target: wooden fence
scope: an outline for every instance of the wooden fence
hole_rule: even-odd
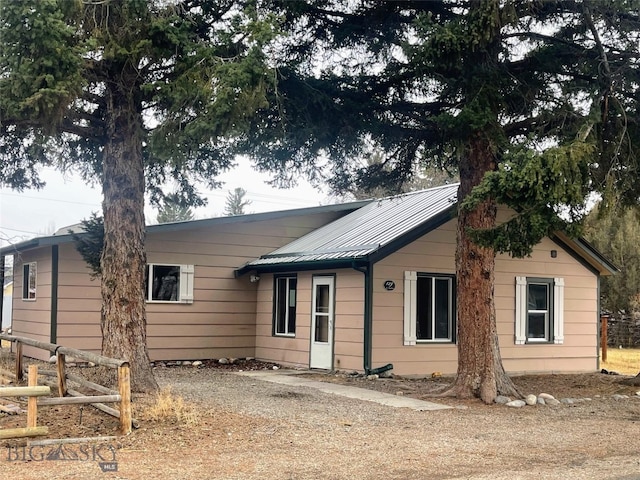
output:
[[[57,362],[55,371],[40,371],[43,376],[57,377],[54,385],[58,388],[59,397],[43,398],[38,401],[35,396],[49,395],[51,393],[33,393],[37,390],[26,390],[14,396],[28,396],[28,421],[27,429],[35,426],[35,421],[30,427],[29,412],[33,409],[32,417],[35,419],[37,406],[54,405],[89,404],[102,411],[119,419],[120,423],[120,432],[127,435],[131,432],[133,423],[131,403],[130,370],[128,362],[123,360],[114,359],[72,348],[50,343],[37,341],[26,337],[21,337],[4,334],[0,334],[0,339],[16,343],[15,368],[15,373],[9,375],[15,377],[16,381],[21,381],[24,376],[22,346],[27,345],[45,350],[49,352],[54,352]],[[96,383],[91,382],[78,375],[71,374],[66,372],[66,356],[71,356],[100,366],[117,369],[118,391],[114,390]],[[0,396],[12,396],[7,393],[10,389],[22,388],[50,388],[48,387],[37,387],[37,366],[29,365],[29,387],[10,387],[0,388]],[[67,380],[77,383],[83,387],[96,391],[103,395],[87,395],[67,387]],[[119,409],[108,407],[105,403],[119,403]],[[31,379],[32,371],[35,371],[34,380]]]

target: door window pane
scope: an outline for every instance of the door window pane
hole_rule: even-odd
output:
[[[329,285],[316,285],[316,312],[321,313],[329,313]]]
[[[315,315],[315,326],[314,341],[317,342],[328,343],[328,327],[329,317],[326,315]]]

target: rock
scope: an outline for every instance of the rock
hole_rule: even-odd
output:
[[[203,365],[203,362],[198,360],[199,361],[195,361],[191,364],[193,365],[191,366],[198,367]]]
[[[389,371],[382,372],[379,374],[379,378],[392,378],[394,377],[394,373],[393,375],[392,370],[387,370]]]
[[[509,407],[520,408],[525,406],[526,405],[525,401],[521,400],[512,400],[514,401],[507,402],[505,405]]]
[[[247,361],[251,361],[256,359],[253,357],[246,357],[245,360]]]
[[[236,358],[229,358],[229,363],[232,364],[236,364],[238,363],[238,359]]]
[[[189,361],[182,361],[181,364],[183,366],[190,366],[193,364]]]
[[[397,391],[396,394],[398,396],[403,396],[404,394],[404,392],[402,391]]]
[[[49,363],[53,363],[53,364],[57,363],[57,357],[58,356],[54,355],[49,358]]]
[[[530,406],[536,405],[537,401],[537,396],[532,394],[528,395],[527,395],[525,399],[525,403]]]
[[[509,397],[505,396],[499,395],[494,400],[495,403],[500,404],[506,404],[512,401],[511,400]]]
[[[561,404],[559,403],[561,402],[554,398],[550,398],[552,399],[542,399],[544,400],[546,405],[550,405],[553,406]]]
[[[546,403],[545,399],[538,396],[537,398],[537,402],[535,402],[539,405],[546,405]]]
[[[94,367],[97,365],[93,362],[88,362],[88,367]]]
[[[540,398],[544,399],[545,400],[554,399],[556,398],[552,395],[545,393],[541,393],[537,396]]]
[[[636,391],[635,394],[636,396],[640,396],[640,391]]]
[[[271,368],[274,370],[278,370],[280,368],[276,365],[275,365]]]
[[[380,377],[376,374],[370,374],[372,375],[367,375],[367,380],[375,380],[379,378]]]
[[[228,358],[220,358],[219,360],[218,358],[218,363],[221,364],[225,365],[230,363]]]
[[[612,397],[613,399],[618,400],[627,399],[629,398],[628,395],[614,394]]]
[[[571,398],[564,398],[560,400],[561,403],[570,405],[575,403],[575,400]]]

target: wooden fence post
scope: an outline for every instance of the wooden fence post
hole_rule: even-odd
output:
[[[27,428],[35,428],[37,423],[37,398],[34,396],[28,396],[27,417]],[[38,379],[38,369],[37,365],[29,365],[28,370],[28,387],[36,387]]]
[[[59,395],[60,397],[64,397],[67,392],[66,378],[65,365],[65,354],[56,351],[56,361],[57,379]]]
[[[118,389],[121,397],[120,406],[120,428],[122,434],[127,435],[131,433],[132,429],[131,389],[130,384],[130,368],[128,363],[126,363],[119,367],[118,368]]]
[[[16,347],[15,368],[16,382],[19,382],[23,380],[23,361],[22,346],[22,342],[18,341],[16,343]]]

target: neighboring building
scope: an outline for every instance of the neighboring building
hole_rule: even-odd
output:
[[[399,375],[424,375],[432,372],[455,373],[457,362],[456,335],[455,244],[457,184],[384,199],[326,207],[149,226],[146,245],[149,264],[147,288],[148,347],[152,360],[196,359],[246,356],[304,367],[366,371],[391,363]],[[537,245],[529,258],[514,259],[504,255],[497,256],[495,294],[498,334],[505,368],[510,372],[593,371],[598,367],[599,276],[612,274],[617,269],[583,240],[572,240],[558,233]],[[23,291],[22,298],[14,298],[14,333],[94,351],[100,350],[100,290],[68,236],[41,237],[12,247],[21,257],[15,265],[17,291]]]
[[[11,328],[12,322],[12,305],[13,283],[13,279],[12,274],[4,277],[3,287],[3,291],[2,314],[0,326],[0,331],[7,331]]]

